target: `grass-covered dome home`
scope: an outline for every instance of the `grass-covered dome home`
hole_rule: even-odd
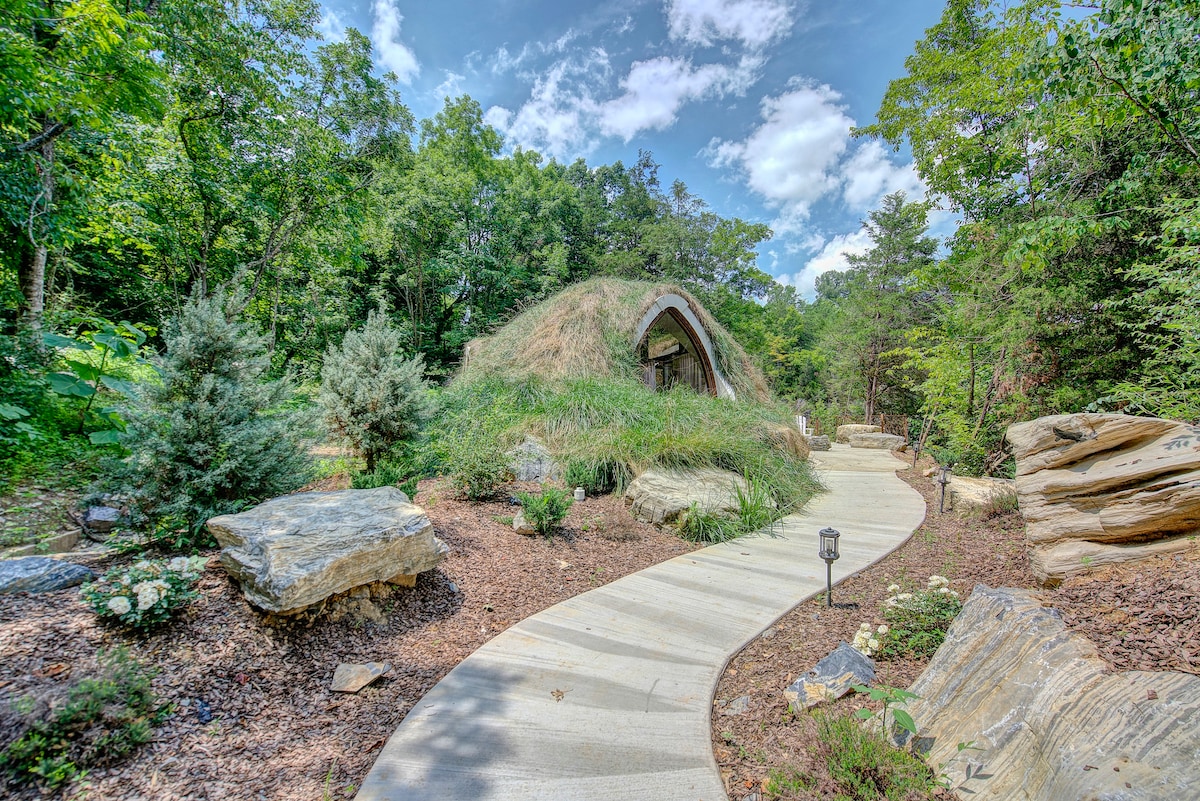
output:
[[[503,480],[510,450],[529,436],[538,439],[564,468],[567,485],[583,485],[593,492],[619,488],[648,467],[717,467],[738,473],[771,497],[781,512],[805,502],[816,486],[806,461],[807,448],[786,407],[774,401],[761,372],[734,339],[691,295],[676,285],[602,278],[579,283],[519,313],[490,336],[469,343],[461,370],[445,391],[442,417],[433,427],[432,449],[468,495],[483,494]]]

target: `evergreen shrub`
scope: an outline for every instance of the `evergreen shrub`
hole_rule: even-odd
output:
[[[390,326],[382,314],[372,312],[363,328],[348,332],[339,347],[331,346],[326,354],[321,374],[322,380],[320,399],[331,429],[348,440],[365,459],[367,473],[374,473],[381,459],[399,444],[415,440],[434,410],[429,383],[423,378],[424,364],[420,355],[408,360],[401,352],[401,333]]]
[[[548,536],[558,527],[566,516],[574,501],[573,497],[569,491],[550,487],[544,487],[540,493],[516,493],[526,520],[541,535]]]
[[[183,529],[176,539],[176,546],[203,543],[202,525],[211,516],[238,511],[254,503],[294,490],[305,483],[309,466],[300,438],[303,428],[300,411],[287,407],[293,391],[286,381],[265,381],[268,359],[264,340],[235,319],[236,298],[193,296],[166,331],[166,356],[158,361],[161,382],[145,382],[126,414],[127,426],[120,440],[129,455],[115,468],[117,478],[138,501],[139,510],[155,525]]]

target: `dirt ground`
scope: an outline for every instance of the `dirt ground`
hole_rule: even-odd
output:
[[[14,737],[21,724],[11,702],[22,697],[54,699],[71,683],[95,670],[97,650],[125,644],[134,657],[159,669],[153,685],[160,700],[175,704],[174,714],[130,760],[91,772],[84,783],[91,799],[309,799],[351,797],[386,740],[417,700],[463,658],[509,625],[560,601],[696,547],[631,519],[620,497],[595,497],[574,505],[560,533],[551,539],[518,535],[504,522],[515,510],[507,500],[478,504],[455,501],[432,482],[423,482],[416,496],[451,551],[439,569],[420,575],[415,589],[398,589],[384,605],[385,627],[348,618],[335,622],[322,618],[308,628],[267,628],[212,557],[198,585],[201,596],[180,619],[147,636],[132,635],[98,622],[74,588],[44,595],[0,595],[0,748]],[[330,692],[329,683],[338,663],[389,662],[395,670],[355,695]],[[34,788],[9,786],[7,798],[40,798]],[[208,705],[213,719],[201,723],[200,702]],[[72,798],[82,787],[76,784],[58,795]],[[94,566],[103,569],[122,561],[110,558]]]
[[[903,469],[898,475],[925,496],[928,513],[924,524],[905,545],[875,565],[834,587],[832,610],[819,597],[800,605],[731,659],[715,693],[712,729],[713,748],[732,801],[780,798],[814,801],[830,797],[832,784],[818,754],[816,727],[811,716],[789,714],[783,689],[843,641],[850,642],[861,622],[883,623],[881,608],[890,583],[922,587],[930,575],[946,576],[965,601],[976,583],[994,587],[1036,587],[1025,552],[1022,520],[1017,512],[989,517],[938,513],[937,484],[921,474],[932,462],[922,461],[916,469]],[[1057,589],[1041,591],[1045,603],[1061,610],[1068,625],[1091,638],[1113,670],[1178,670],[1200,673],[1200,567],[1200,547],[1189,554],[1071,579]],[[818,779],[814,791],[772,796],[766,792],[770,771],[790,766]],[[877,662],[877,683],[902,688],[909,686],[926,666],[927,660],[906,659]],[[854,693],[830,706],[834,713],[849,714],[868,703]],[[749,697],[745,713],[731,714],[742,705],[727,707],[731,700]]]

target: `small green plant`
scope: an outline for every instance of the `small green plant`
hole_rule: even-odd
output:
[[[87,768],[116,762],[150,739],[151,728],[161,723],[169,710],[169,706],[157,706],[151,687],[152,670],[141,665],[122,648],[100,654],[101,670],[99,676],[82,680],[68,691],[66,702],[30,724],[27,729],[0,754],[0,769],[18,783],[38,782],[51,790],[84,775]]]
[[[134,396],[133,384],[122,375],[131,364],[146,365],[147,361],[137,354],[147,338],[144,332],[129,322],[114,323],[98,318],[84,318],[76,322],[86,329],[77,339],[44,332],[45,345],[72,353],[61,357],[62,363],[70,372],[51,372],[46,377],[52,390],[62,396],[83,400],[78,419],[78,434],[83,433],[95,402],[104,387],[126,398]],[[117,443],[124,422],[113,407],[98,410],[96,420],[101,428],[88,436],[94,444]]]
[[[203,557],[179,557],[169,560],[141,560],[128,567],[113,568],[96,581],[81,586],[81,596],[100,617],[116,621],[130,628],[145,630],[165,621],[193,600],[197,594],[193,587],[203,568],[205,561]]]
[[[777,506],[773,501],[765,484],[752,479],[746,490],[735,484],[733,488],[737,509],[731,514],[714,513],[703,510],[695,503],[680,516],[679,532],[684,538],[694,542],[713,543],[723,542],[773,525],[778,516]]]
[[[389,461],[380,461],[373,472],[364,471],[351,476],[351,487],[355,489],[368,489],[385,486],[396,486],[411,498],[415,494],[419,478],[410,466],[400,463]]]
[[[814,777],[803,771],[791,766],[786,766],[770,770],[768,776],[768,781],[765,788],[768,795],[789,795],[809,793],[816,789],[817,783]]]
[[[548,536],[558,527],[566,516],[574,501],[570,491],[544,486],[540,493],[516,493],[526,520],[540,534]]]
[[[892,719],[892,726],[900,728],[915,736],[917,732],[915,721],[907,711],[898,707],[920,697],[908,691],[883,685],[872,688],[862,685],[852,685],[855,692],[867,694],[872,701],[883,703],[878,717],[884,731],[889,733],[888,716],[890,708]],[[862,720],[871,720],[876,714],[863,707],[855,712],[855,717]]]
[[[919,758],[904,750],[894,748],[879,731],[862,725],[856,719],[847,716],[817,713],[818,739],[821,745],[819,755],[824,759],[831,778],[836,783],[837,791],[832,797],[849,801],[884,799],[891,801],[931,798],[936,784],[930,770]]]
[[[620,471],[617,466],[605,461],[586,461],[575,459],[568,461],[564,473],[564,483],[569,487],[583,487],[589,495],[601,495],[612,491],[620,481]]]

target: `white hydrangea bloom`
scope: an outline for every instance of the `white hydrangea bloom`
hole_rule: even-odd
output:
[[[889,632],[890,628],[886,625],[882,624],[877,628],[876,633],[881,636],[885,635]]]
[[[117,595],[110,598],[107,603],[107,607],[110,611],[119,616],[124,615],[131,611],[132,606],[129,598],[123,595]]]
[[[899,592],[901,588],[900,585],[893,583],[887,587],[887,592],[891,593],[895,593]]]
[[[189,567],[189,558],[184,556],[172,558],[168,564],[168,569],[174,572],[181,573],[187,572]]]
[[[873,651],[879,650],[880,645],[880,641],[874,638],[870,638],[867,642],[868,647]]]
[[[155,605],[158,601],[160,597],[159,591],[153,582],[143,582],[134,588],[137,594],[137,607],[139,611],[146,611]]]

